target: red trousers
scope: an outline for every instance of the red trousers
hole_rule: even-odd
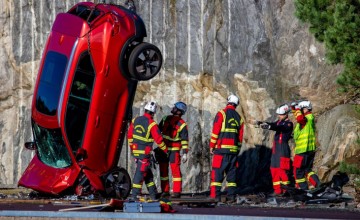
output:
[[[169,156],[169,160],[159,162],[160,172],[161,188],[163,193],[169,193],[170,189],[169,178],[169,165],[170,165],[172,176],[173,193],[181,193],[182,189],[182,177],[180,167],[181,163],[180,156],[180,152],[178,151],[170,151]]]
[[[271,167],[270,169],[272,177],[273,187],[275,194],[281,194],[285,192],[285,190],[283,189],[281,189],[281,184],[283,185],[287,185],[291,182],[289,180],[287,171],[283,169],[279,168],[275,168]]]

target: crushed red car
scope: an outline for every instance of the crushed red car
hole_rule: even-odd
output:
[[[143,21],[134,11],[119,5],[84,2],[75,5],[66,13],[61,13],[57,15],[45,46],[34,91],[31,114],[34,141],[25,143],[25,147],[35,151],[36,153],[18,183],[19,186],[27,187],[44,194],[60,196],[66,194],[86,195],[97,192],[104,196],[115,198],[125,198],[129,195],[131,188],[131,180],[127,171],[123,168],[117,166],[128,123],[131,119],[132,105],[138,81],[151,79],[159,72],[162,64],[162,56],[160,50],[154,45],[142,42],[146,35],[146,30]]]

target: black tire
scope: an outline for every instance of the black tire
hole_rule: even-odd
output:
[[[122,199],[126,199],[130,193],[131,187],[131,180],[129,175],[127,171],[123,168],[116,167],[104,176],[104,181],[105,193],[107,197],[112,198]]]
[[[159,49],[154,45],[147,43],[141,43],[134,48],[130,55],[128,65],[129,73],[133,79],[142,81],[151,79],[157,75],[161,68],[162,62],[162,55]]]

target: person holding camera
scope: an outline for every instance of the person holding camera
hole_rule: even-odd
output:
[[[272,148],[271,162],[270,169],[272,177],[273,188],[276,195],[282,195],[287,191],[280,186],[285,184],[285,186],[290,184],[289,175],[290,177],[291,159],[291,153],[289,145],[289,141],[292,135],[293,127],[293,123],[289,120],[288,115],[290,109],[288,105],[285,104],[280,106],[276,109],[276,113],[278,117],[278,120],[274,122],[265,122],[257,121],[256,124],[260,126],[262,129],[266,129],[275,131],[275,135]]]

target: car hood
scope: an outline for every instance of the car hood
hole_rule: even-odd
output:
[[[18,183],[19,186],[27,187],[42,193],[57,195],[61,194],[65,190],[74,184],[75,181],[80,172],[79,166],[75,165],[65,168],[56,168],[48,166],[43,164],[38,158],[36,154],[30,163],[28,167],[25,171]]]

